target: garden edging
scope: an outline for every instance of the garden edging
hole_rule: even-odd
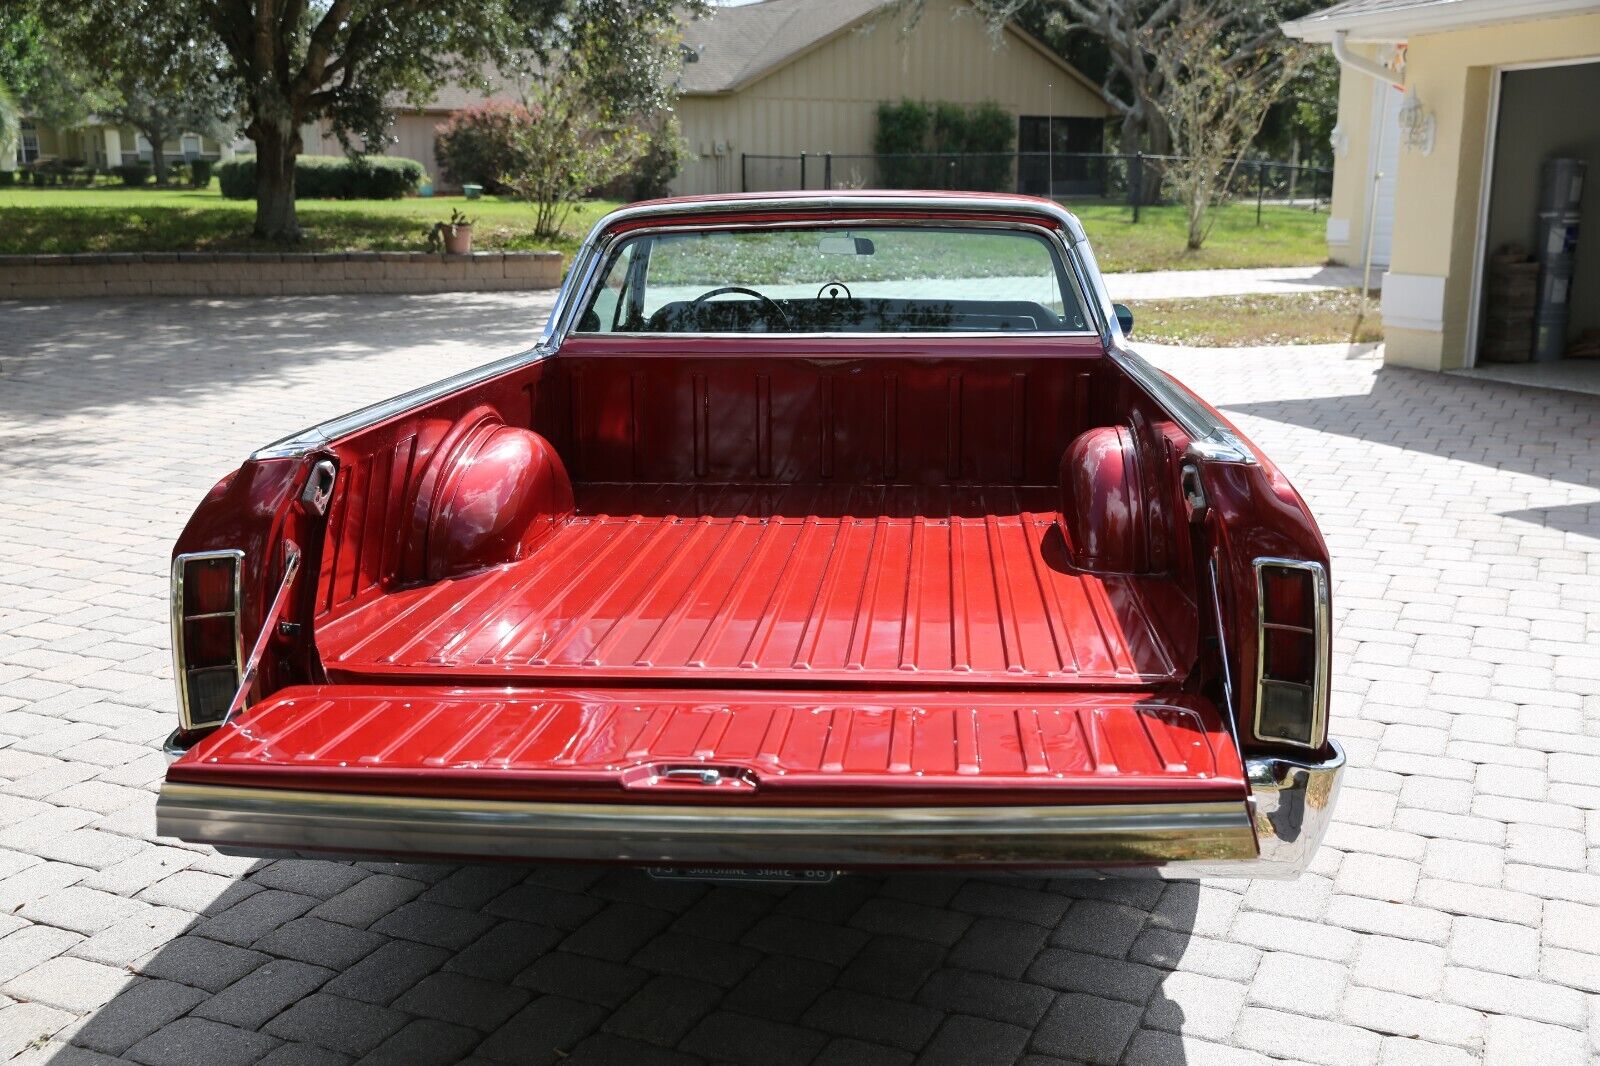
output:
[[[127,253],[0,256],[0,299],[38,299],[107,296],[244,296],[375,293],[420,293],[464,291],[545,289],[560,285],[564,259],[558,251],[477,252],[463,256],[421,252],[278,253]]]

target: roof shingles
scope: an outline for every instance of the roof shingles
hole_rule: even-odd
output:
[[[785,63],[803,51],[845,29],[888,4],[891,0],[767,0],[742,6],[713,8],[709,15],[687,22],[683,28],[685,42],[699,58],[683,66],[682,91],[687,94],[709,94],[733,91],[754,78]]]

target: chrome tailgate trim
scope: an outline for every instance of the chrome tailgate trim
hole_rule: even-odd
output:
[[[470,859],[590,861],[645,865],[743,865],[845,868],[898,866],[1051,867],[1247,861],[1258,856],[1248,805],[1237,802],[1066,806],[868,807],[757,807],[553,803],[424,798],[166,783],[157,805],[157,834],[247,853],[307,852],[342,855],[423,856]]]

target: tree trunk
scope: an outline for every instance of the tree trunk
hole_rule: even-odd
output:
[[[296,126],[290,119],[258,119],[252,125],[250,132],[256,147],[256,214],[254,233],[256,237],[283,243],[297,243],[302,237],[295,210],[295,165],[302,143]]]
[[[1160,156],[1171,154],[1172,150],[1171,132],[1166,120],[1152,102],[1149,106],[1150,115],[1145,128],[1148,154]],[[1153,166],[1147,162],[1145,173],[1144,203],[1153,205],[1161,202],[1166,165],[1163,161],[1156,161]]]
[[[156,137],[150,137],[147,132],[147,137],[151,142],[152,162],[156,184],[161,185],[166,185],[166,166],[163,143],[161,139]]]

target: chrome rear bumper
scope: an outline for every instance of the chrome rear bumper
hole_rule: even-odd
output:
[[[610,862],[636,865],[822,868],[928,867],[1106,870],[1140,868],[1165,877],[1294,877],[1308,864],[1330,818],[1344,756],[1335,744],[1333,757],[1320,765],[1277,759],[1250,761],[1251,802],[1059,806],[806,808],[550,803],[423,798],[167,783],[157,804],[157,833],[245,854],[344,856],[420,856],[473,860]]]

